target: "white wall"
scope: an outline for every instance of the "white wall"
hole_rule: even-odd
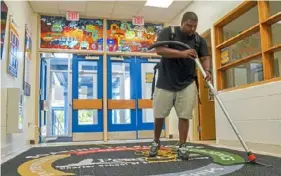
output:
[[[216,21],[238,5],[244,0],[238,0],[236,1],[194,1],[189,5],[187,9],[177,16],[174,20],[169,23],[172,25],[180,25],[182,17],[183,14],[188,11],[192,11],[196,13],[198,15],[199,21],[197,31],[199,34],[204,32],[211,28]]]
[[[223,101],[236,126],[241,133],[242,137],[248,142],[267,144],[281,144],[281,110],[280,106],[281,102],[281,81],[273,83],[270,83],[258,86],[247,88],[246,89],[223,93],[220,94]],[[236,136],[221,110],[216,103],[216,131],[218,140],[237,140]]]
[[[261,143],[266,144],[281,144],[281,107],[280,109],[281,101],[281,82],[271,83],[235,91],[223,93],[219,93],[233,120],[241,134],[247,142]],[[197,32],[202,33],[213,27],[213,24],[242,2],[240,1],[195,1],[190,4],[190,6],[170,23],[172,25],[179,25],[184,12],[189,11],[195,12],[199,18],[199,22]],[[231,140],[236,141],[238,140],[229,124],[217,103],[216,104],[216,133],[218,141],[221,140]],[[177,128],[177,123],[170,119],[170,127],[171,131],[175,131]],[[172,111],[171,116],[175,116]],[[212,32],[212,40],[213,38],[213,30]],[[215,44],[213,40],[211,44]]]
[[[6,124],[1,124],[1,156],[6,155],[12,151],[16,151],[24,147],[28,142],[31,137],[31,131],[27,124],[34,121],[34,94],[35,74],[36,76],[34,62],[36,53],[35,51],[36,41],[35,36],[36,38],[37,23],[36,25],[37,18],[30,7],[27,1],[5,1],[8,7],[8,14],[13,16],[14,19],[19,26],[18,33],[19,31],[20,49],[20,53],[19,64],[18,77],[16,78],[11,77],[7,72],[8,56],[7,58],[8,44],[8,22],[6,30],[5,42],[3,52],[3,58],[0,62],[1,74],[1,88],[22,88],[23,82],[24,45],[25,33],[25,24],[27,24],[29,28],[32,33],[32,45],[33,51],[32,56],[31,71],[30,75],[31,81],[31,97],[24,97],[24,106],[23,129],[23,133],[12,134],[6,135]],[[2,115],[1,118],[5,118]]]

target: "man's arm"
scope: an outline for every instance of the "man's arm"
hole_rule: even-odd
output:
[[[161,47],[156,47],[156,49],[155,49],[157,54],[165,58],[182,58],[184,57],[181,51],[169,48],[167,47],[169,46],[159,46]],[[160,33],[157,39],[157,41],[168,41],[170,40],[169,35],[170,35],[170,31],[169,27],[167,27],[163,29]]]
[[[200,47],[199,47],[200,49],[198,55],[198,56],[205,71],[209,71],[210,73],[212,66],[211,59],[207,44],[204,38],[200,37]]]
[[[211,61],[211,57],[210,56],[206,56],[204,57],[200,57],[200,59],[202,66],[203,67],[205,71],[209,71],[210,73],[211,69],[211,63],[212,65]]]

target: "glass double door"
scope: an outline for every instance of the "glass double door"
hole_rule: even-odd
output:
[[[73,141],[100,140],[104,140],[104,135],[107,135],[108,140],[115,140],[145,138],[153,138],[154,120],[152,106],[151,94],[154,71],[154,67],[160,59],[151,59],[136,57],[127,57],[123,58],[117,57],[107,57],[107,80],[103,80],[103,56],[92,56],[87,59],[85,56],[73,55],[72,62],[72,133]],[[107,91],[107,109],[104,109],[103,98],[103,91]],[[103,112],[107,111],[107,124],[104,124],[104,120]],[[104,134],[104,125],[107,125],[107,133]],[[104,83],[106,81],[106,88],[103,87]],[[166,133],[162,132],[163,136]]]
[[[121,57],[109,56],[107,59],[107,68],[108,80],[107,84],[108,106],[108,139],[125,139],[148,138],[153,137],[154,121],[152,106],[151,94],[154,71],[154,67],[160,59],[151,59],[136,57]]]

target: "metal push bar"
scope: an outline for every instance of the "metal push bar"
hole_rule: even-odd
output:
[[[213,94],[230,124],[232,128],[237,136],[244,149],[247,153],[248,157],[248,162],[246,163],[257,164],[270,167],[270,165],[263,164],[256,161],[256,156],[251,152],[246,144],[243,139],[238,130],[234,124],[230,116],[221,100],[219,95],[217,91],[212,84],[211,81],[207,81],[207,83]],[[187,49],[191,49],[192,48],[188,45],[178,41],[160,41],[162,42],[157,42],[151,45],[148,49],[149,50],[150,50],[157,47],[171,44],[180,46]],[[195,60],[197,66],[201,72],[204,78],[206,78],[207,75],[200,62],[199,58],[195,58],[194,60]]]

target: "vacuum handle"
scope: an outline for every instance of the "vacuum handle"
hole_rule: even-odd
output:
[[[196,58],[195,61],[197,66],[202,74],[204,79],[208,76],[207,75],[205,71],[200,62],[199,58]],[[214,95],[218,93],[217,92],[213,85],[212,86],[212,82],[211,81],[207,81],[207,83],[209,87]]]

